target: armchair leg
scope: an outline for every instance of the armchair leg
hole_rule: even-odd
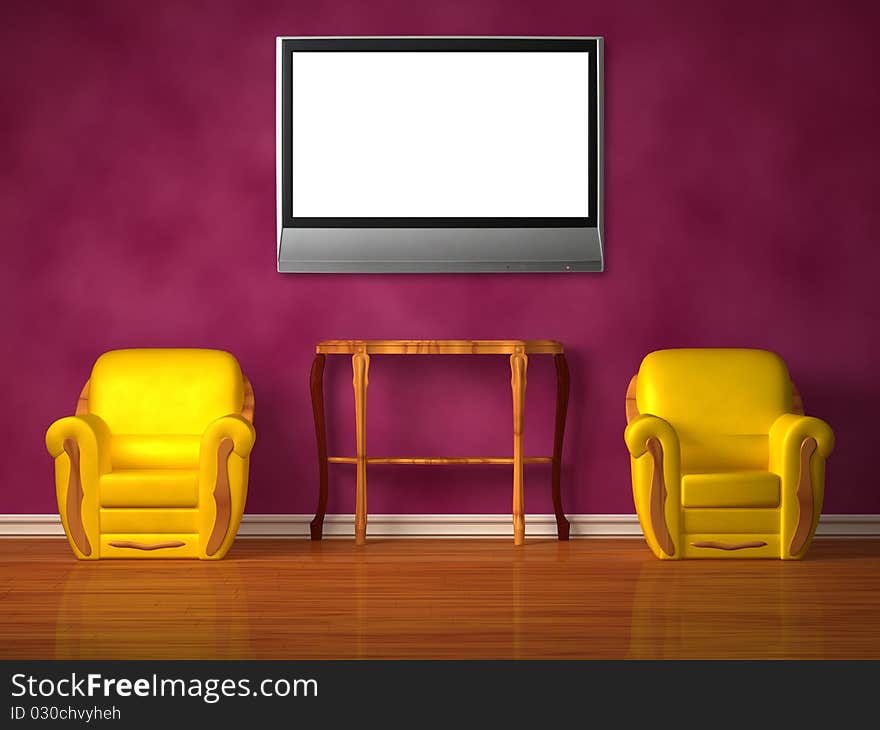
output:
[[[74,439],[69,438],[64,440],[63,447],[68,456],[70,464],[66,504],[67,519],[70,536],[79,551],[86,556],[91,556],[92,550],[82,519],[82,503],[84,496],[84,492],[81,479],[80,454],[78,445]]]

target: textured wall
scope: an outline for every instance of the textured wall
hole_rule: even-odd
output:
[[[667,346],[750,346],[774,349],[786,359],[811,412],[830,421],[839,440],[829,468],[827,512],[880,513],[872,419],[880,408],[877,276],[880,265],[878,187],[876,4],[521,0],[410,2],[285,2],[272,3],[5,2],[0,85],[0,236],[6,417],[0,471],[0,513],[56,511],[51,463],[42,443],[46,426],[71,411],[93,361],[105,349],[132,346],[202,346],[226,348],[236,354],[256,387],[258,440],[253,456],[249,512],[310,512],[315,504],[314,444],[307,381],[314,343],[321,338],[558,338],[569,348],[573,384],[564,473],[564,500],[569,513],[632,512],[627,455],[622,440],[625,384],[646,351]],[[604,35],[607,40],[607,272],[600,275],[282,275],[275,272],[274,109],[274,35],[390,34]],[[509,367],[504,358],[373,359],[369,448],[374,454],[510,453]],[[511,506],[508,469],[376,467],[370,471],[371,512],[508,512]],[[526,433],[527,453],[549,452],[552,430],[553,362],[536,357],[530,366]],[[353,453],[350,365],[340,358],[327,365],[331,449]],[[353,467],[333,467],[329,511],[353,511]],[[527,511],[550,511],[547,466],[527,467]]]

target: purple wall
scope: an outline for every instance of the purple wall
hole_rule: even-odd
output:
[[[2,375],[8,412],[0,471],[0,513],[56,511],[51,462],[42,444],[46,426],[71,410],[96,356],[107,349],[134,346],[200,346],[225,348],[235,353],[256,387],[258,440],[252,460],[249,512],[309,513],[315,506],[316,471],[307,379],[315,341],[325,338],[557,338],[568,347],[573,381],[564,473],[564,506],[571,513],[632,512],[628,458],[622,440],[625,386],[645,352],[668,346],[750,346],[774,349],[786,359],[810,412],[830,421],[839,441],[829,467],[826,512],[880,513],[873,420],[880,407],[877,275],[880,265],[878,102],[876,32],[880,7],[872,3],[657,2],[520,0],[321,2],[287,1],[270,3],[5,2],[0,44],[3,113],[0,117],[0,213],[4,265],[0,271],[0,307],[4,313]],[[607,272],[600,275],[282,275],[275,272],[274,35],[387,34],[604,35],[607,48]],[[370,449],[374,454],[510,453],[509,367],[503,358],[374,358],[370,392]],[[370,474],[371,512],[509,512],[510,471],[502,467],[460,468],[375,467]],[[526,433],[527,453],[548,453],[552,434],[553,361],[535,356],[530,365]],[[352,454],[350,365],[340,357],[327,365],[331,451]],[[353,512],[353,468],[332,468],[329,512]],[[527,512],[551,512],[546,466],[527,468]]]

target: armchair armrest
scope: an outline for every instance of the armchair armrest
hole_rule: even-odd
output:
[[[47,431],[45,440],[48,451],[53,458],[58,458],[65,450],[65,441],[69,439],[74,441],[82,454],[86,462],[95,464],[98,476],[110,470],[110,432],[106,423],[98,416],[94,414],[84,414],[79,416],[64,417],[54,422]]]
[[[222,441],[228,438],[233,442],[233,452],[243,458],[247,458],[253,447],[255,440],[255,430],[251,423],[239,415],[226,415],[214,420],[203,433],[200,449],[202,453],[216,454],[217,449]]]
[[[680,448],[678,436],[671,424],[660,417],[650,414],[641,414],[628,424],[624,434],[626,444],[633,458],[638,458],[645,454],[648,449],[647,443],[650,438],[658,439],[667,455],[674,453],[680,457]]]
[[[812,438],[816,441],[816,451],[823,459],[827,459],[834,447],[834,435],[829,425],[820,419],[797,414],[788,413],[780,416],[772,424],[769,435],[770,460],[771,464],[770,470],[776,473],[780,473],[774,466],[774,462],[779,465],[783,456],[786,451],[797,451],[805,439]]]
[[[781,509],[782,515],[781,544],[782,558],[797,558],[805,552],[817,524],[824,496],[824,483],[825,461],[834,448],[834,435],[829,425],[819,419],[796,414],[783,414],[774,421],[769,432],[769,469],[781,478]]]
[[[234,538],[234,527],[240,519],[243,512],[247,489],[248,459],[255,441],[255,431],[251,423],[240,415],[227,415],[214,420],[203,433],[200,446],[199,487],[199,516],[200,549],[208,559],[223,556]]]
[[[55,421],[47,431],[45,439],[48,451],[55,460],[56,490],[61,519],[75,554],[79,558],[97,559],[98,525],[98,485],[101,474],[110,471],[110,432],[106,424],[98,415],[84,414],[80,416],[66,417]]]
[[[633,473],[634,496],[641,523],[647,539],[657,554],[672,557],[676,554],[675,540],[679,534],[680,508],[681,501],[680,446],[678,435],[670,423],[655,415],[641,414],[629,423],[624,434],[625,443],[634,460]],[[641,458],[650,453],[650,465],[641,465]]]

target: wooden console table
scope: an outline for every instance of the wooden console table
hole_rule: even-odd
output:
[[[569,371],[561,343],[549,340],[327,340],[316,344],[316,356],[311,369],[310,386],[318,451],[320,492],[316,515],[311,524],[311,539],[322,539],[328,487],[328,463],[356,464],[357,471],[355,533],[357,545],[365,543],[367,522],[366,467],[370,464],[513,464],[513,524],[515,545],[523,544],[525,531],[523,485],[523,463],[552,463],[551,487],[559,540],[568,540],[569,524],[562,510],[560,490],[562,448],[569,392]],[[370,356],[387,355],[431,355],[435,354],[476,355],[498,354],[509,355],[512,378],[513,410],[513,457],[366,457],[366,402]],[[523,457],[523,426],[528,355],[553,355],[557,374],[557,389],[553,457]],[[356,434],[356,457],[327,456],[323,392],[323,373],[327,354],[351,355],[354,379]]]

